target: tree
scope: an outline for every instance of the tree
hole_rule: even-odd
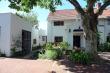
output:
[[[86,1],[87,5],[85,9],[83,9],[78,1],[79,0],[65,0],[71,3],[75,8],[77,12],[81,15],[82,23],[84,30],[84,31],[86,34],[86,49],[87,47],[86,51],[87,51],[93,55],[95,58],[97,55],[97,35],[98,29],[97,31],[98,19],[99,15],[101,15],[106,7],[110,5],[110,0],[84,0],[82,1]],[[32,10],[34,6],[39,6],[50,9],[51,11],[55,11],[56,6],[58,5],[62,5],[62,0],[9,0],[10,2],[10,7],[12,8],[16,8],[14,9],[20,10],[27,11],[27,12],[31,10],[31,8]],[[94,12],[94,7],[95,3],[99,2],[97,1],[101,1],[103,2],[103,6],[102,4],[101,7],[95,11]]]
[[[27,20],[28,21],[29,21],[34,25],[32,26],[38,25],[37,15],[33,12],[25,13],[26,12],[20,13],[17,12],[16,15]]]

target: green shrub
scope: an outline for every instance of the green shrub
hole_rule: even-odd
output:
[[[45,45],[45,49],[53,49],[52,43],[48,42],[50,43],[46,43]]]
[[[62,42],[58,45],[57,46],[59,47],[57,47],[53,45],[51,44],[53,43],[46,43],[44,46],[44,48],[45,52],[43,52],[39,53],[39,58],[48,59],[57,59],[61,58],[63,53],[64,53],[67,48],[68,50],[68,45],[69,47],[68,43],[64,42]]]
[[[59,45],[60,49],[59,47],[60,50],[61,48],[62,54],[66,54],[67,49],[68,51],[69,44],[66,42],[60,42]]]
[[[70,60],[74,61],[75,63],[86,64],[90,63],[91,58],[89,54],[83,51],[78,52],[74,51],[70,54],[70,57],[69,55]]]
[[[58,57],[56,58],[60,59],[62,57],[63,53],[64,52],[60,49],[56,49],[57,53],[58,53]]]
[[[5,53],[1,53],[0,57],[1,56],[2,57],[6,57],[6,54]]]
[[[44,59],[49,59],[54,60],[60,58],[61,58],[62,54],[62,52],[58,49],[46,49],[48,50],[44,50],[46,51],[44,52],[39,53],[39,58]]]
[[[99,45],[97,50],[103,52],[110,52],[110,43],[109,42],[105,42],[107,43],[101,44]]]
[[[57,50],[53,49],[49,50],[46,50],[45,53],[47,59],[56,59],[58,57],[58,53]]]
[[[16,48],[15,47],[11,49],[11,53],[13,56],[16,52]]]
[[[39,55],[40,51],[35,51],[34,53],[33,51],[31,58],[34,59],[38,59],[39,57]]]
[[[46,58],[45,54],[41,54],[39,53],[38,57],[41,59],[46,59]]]
[[[17,51],[17,49],[15,47],[11,49],[11,57],[20,57],[25,55],[26,54],[22,52],[24,51]]]
[[[59,44],[60,48],[60,49],[64,49],[64,50],[68,49],[69,45],[67,42],[62,42]]]
[[[42,59],[46,59],[45,52],[45,50],[43,50],[39,52],[38,57],[38,58]]]
[[[37,46],[32,46],[32,51],[37,50]]]
[[[0,50],[0,57],[6,57],[6,54],[1,52]]]

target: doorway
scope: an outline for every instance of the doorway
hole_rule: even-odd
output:
[[[30,31],[22,30],[22,50],[23,54],[27,54],[30,53],[31,49],[31,32]]]
[[[75,46],[79,48],[80,47],[82,46],[80,44],[81,40],[80,36],[73,36],[73,46]]]

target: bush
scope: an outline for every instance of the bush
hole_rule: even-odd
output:
[[[62,52],[60,50],[56,49],[48,49],[47,51],[46,49],[44,53],[44,51],[40,53],[39,54],[39,58],[45,59],[49,59],[54,60],[60,58],[62,56]]]
[[[6,57],[6,54],[1,52],[0,50],[0,57]]]
[[[58,53],[58,57],[56,58],[60,59],[62,57],[63,53],[64,52],[60,49],[56,49],[57,53]]]
[[[107,43],[101,44],[99,45],[97,50],[103,52],[110,52],[110,43],[109,42],[105,42]]]
[[[45,54],[41,53],[43,54],[39,53],[38,58],[42,59],[46,59],[46,58]]]
[[[65,50],[68,49],[69,45],[67,42],[62,42],[59,44],[60,48]]]
[[[38,59],[39,57],[39,55],[40,51],[35,51],[34,53],[33,51],[31,58],[34,59]]]
[[[42,59],[46,59],[45,52],[45,50],[42,50],[40,53],[39,51],[38,58]]]
[[[90,63],[91,58],[89,54],[83,51],[78,51],[80,52],[73,51],[70,55],[70,57],[69,55],[70,60],[74,61],[76,63],[82,64],[86,64]]]
[[[52,60],[57,58],[58,57],[58,53],[57,50],[53,49],[51,50],[46,50],[45,53],[47,59],[52,59]]]
[[[16,52],[16,48],[15,47],[11,49],[11,53],[13,56]]]
[[[0,56],[2,57],[6,57],[6,54],[5,53],[1,53]]]
[[[15,47],[11,49],[11,57],[20,57],[25,55],[26,54],[22,52],[24,51],[17,51],[17,49]]]
[[[46,43],[45,45],[45,49],[53,49],[52,43],[48,42],[50,43]]]
[[[53,45],[51,44],[53,43],[46,43],[44,46],[45,50],[44,48],[45,52],[43,52],[39,53],[39,58],[48,59],[53,59],[51,60],[55,59],[58,59],[62,57],[62,53],[63,55],[66,51],[64,50],[68,49],[68,45],[69,47],[68,43],[64,42],[61,42],[61,44],[60,42],[58,46],[57,44],[57,47]]]
[[[32,46],[32,51],[37,50],[37,46]]]

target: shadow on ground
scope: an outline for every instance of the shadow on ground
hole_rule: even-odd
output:
[[[74,63],[66,59],[64,59],[58,62],[62,65],[65,65],[66,67],[66,69],[64,70],[69,71],[73,73],[110,73],[110,60],[106,60],[101,58],[100,61],[100,62],[93,63],[89,65],[88,65],[74,64]]]

